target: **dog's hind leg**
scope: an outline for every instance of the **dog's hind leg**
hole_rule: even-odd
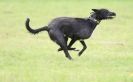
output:
[[[67,46],[68,38],[67,36],[64,37],[65,39],[66,44]],[[63,49],[61,47],[57,50],[59,51],[62,51]]]
[[[62,48],[64,52],[66,57],[70,60],[72,59],[72,58],[69,53],[67,47],[67,46],[63,33],[59,31],[57,32],[49,31],[50,38],[54,41]]]
[[[61,49],[62,48],[64,52],[66,57],[70,60],[72,60],[72,58],[69,53],[66,46],[61,45]]]
[[[81,56],[81,55],[85,50],[87,47],[84,41],[80,41],[80,42],[83,46],[83,48],[79,53],[78,55]]]
[[[61,49],[63,49],[64,52],[66,57],[70,60],[72,59],[72,58],[69,53],[67,48],[67,44],[66,46],[65,41],[63,37],[62,39],[63,40],[58,40],[58,44],[60,45]],[[60,38],[61,39],[61,36]]]

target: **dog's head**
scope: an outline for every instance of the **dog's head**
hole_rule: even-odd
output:
[[[114,12],[112,12],[106,9],[92,9],[92,11],[94,11],[92,15],[96,17],[95,18],[99,20],[110,19],[114,18],[116,15],[116,13]]]

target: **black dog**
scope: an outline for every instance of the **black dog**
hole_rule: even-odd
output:
[[[48,25],[38,29],[32,29],[29,25],[30,18],[29,20],[29,18],[27,19],[25,24],[28,31],[33,34],[36,34],[42,31],[48,31],[50,38],[60,46],[61,47],[57,50],[59,51],[63,50],[65,54],[66,57],[71,60],[72,58],[69,53],[68,50],[75,50],[75,48],[71,48],[72,44],[73,45],[78,39],[83,46],[83,49],[80,51],[78,55],[80,56],[84,51],[87,47],[84,41],[82,40],[87,39],[91,36],[91,35],[93,32],[95,28],[101,21],[102,20],[106,19],[110,19],[115,18],[113,17],[117,15],[113,12],[108,11],[110,10],[104,9],[92,9],[93,11],[90,17],[86,18],[77,18],[65,17],[61,17],[53,19]],[[67,45],[68,38],[71,38],[71,40],[69,44]]]

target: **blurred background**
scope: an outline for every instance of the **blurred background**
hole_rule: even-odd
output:
[[[133,0],[0,0],[0,82],[133,82],[133,38],[133,34],[132,30],[133,24]],[[26,18],[30,17],[31,21],[30,24],[32,28],[38,28],[47,25],[53,18],[65,16],[68,17],[79,17],[84,18],[89,17],[92,8],[105,8],[110,10],[116,12],[117,15],[115,19],[102,21],[97,27],[94,32],[91,38],[85,41],[88,47],[81,57],[77,56],[78,52],[70,51],[71,56],[74,58],[74,61],[70,61],[66,59],[63,52],[57,52],[58,47],[55,43],[50,40],[48,35],[45,31],[40,33],[36,35],[32,35],[26,30],[25,25]],[[80,43],[76,42],[73,46],[81,50],[82,47]]]

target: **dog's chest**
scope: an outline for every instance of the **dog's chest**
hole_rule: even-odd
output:
[[[76,33],[76,36],[80,39],[87,39],[91,36],[92,32],[92,30],[90,29],[84,29],[80,30],[80,31]]]

